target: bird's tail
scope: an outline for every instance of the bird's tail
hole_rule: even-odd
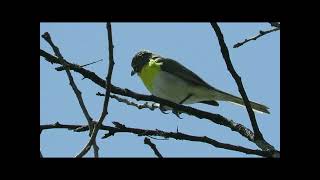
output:
[[[245,106],[243,101],[242,98],[238,97],[222,91],[218,90],[215,93],[217,100],[223,101],[227,101],[238,105]],[[267,110],[270,109],[266,106],[255,102],[250,101],[251,106],[253,110],[257,112],[270,114],[271,113]],[[216,94],[218,91],[218,95]]]

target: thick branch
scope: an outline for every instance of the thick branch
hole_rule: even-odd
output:
[[[233,48],[237,48],[243,45],[244,44],[249,42],[250,41],[256,40],[261,37],[272,32],[280,30],[280,27],[275,27],[277,28],[269,29],[271,30],[261,31],[263,30],[259,31],[259,34],[251,38],[247,39],[244,40],[244,41],[236,43],[233,47]]]
[[[275,151],[265,151],[249,149],[241,146],[237,146],[229,144],[219,142],[213,139],[209,138],[205,136],[195,136],[182,133],[178,132],[167,132],[159,130],[150,130],[134,128],[127,127],[119,122],[112,122],[116,126],[114,127],[102,125],[100,129],[105,130],[109,132],[103,138],[111,136],[117,133],[130,133],[135,134],[139,136],[158,136],[166,138],[172,138],[178,140],[184,140],[204,143],[209,144],[215,147],[220,148],[236,151],[248,154],[253,154],[265,157],[274,157],[279,152]],[[64,129],[73,130],[79,132],[87,131],[89,127],[80,125],[66,125],[62,124],[58,123],[46,125],[41,125],[40,128],[41,130],[50,129]]]
[[[103,109],[101,115],[97,124],[96,124],[90,139],[86,146],[84,148],[76,157],[83,157],[88,151],[93,143],[94,143],[99,130],[105,118],[108,113],[108,106],[110,97],[111,87],[111,81],[114,63],[113,54],[113,48],[112,35],[111,24],[109,21],[107,24],[108,37],[109,53],[109,61],[108,72],[106,78],[106,83],[104,87],[106,87],[106,94],[103,105]]]
[[[144,141],[144,145],[145,144],[149,145],[152,150],[154,151],[155,155],[159,158],[163,158],[163,157],[159,151],[158,150],[155,144],[151,142],[151,140],[149,138],[145,137]]]

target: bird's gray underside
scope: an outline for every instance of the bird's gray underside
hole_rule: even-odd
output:
[[[215,94],[216,94],[214,90],[208,88],[203,86],[196,85],[171,73],[165,71],[161,71],[158,75],[153,82],[153,89],[151,93],[155,96],[180,104],[185,104],[202,103],[215,106],[218,106],[218,102],[216,102]]]
[[[157,86],[156,91],[150,93],[156,96],[169,100],[176,103],[179,103],[189,96],[182,104],[202,103],[215,106],[219,105],[217,101],[227,101],[235,103],[239,105],[244,105],[242,98],[238,97],[215,88],[211,86],[190,70],[185,67],[179,63],[171,59],[165,58],[157,60],[164,63],[161,66],[162,74],[156,79],[157,83],[153,83]],[[265,105],[250,101],[252,108],[261,112],[270,113]]]

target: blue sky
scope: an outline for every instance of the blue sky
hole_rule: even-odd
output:
[[[235,82],[226,68],[215,33],[209,23],[112,23],[112,29],[114,45],[114,55],[115,63],[112,80],[114,85],[145,94],[150,94],[144,86],[138,76],[130,76],[131,68],[130,64],[134,54],[141,49],[147,49],[169,58],[175,59],[190,69],[211,85],[227,92],[240,96]],[[256,114],[259,127],[266,140],[280,150],[280,31],[274,32],[235,49],[231,47],[238,42],[255,35],[261,30],[271,29],[270,23],[219,23],[229,50],[231,59],[236,71],[241,77],[249,99],[267,105],[270,109],[271,114]],[[40,44],[41,49],[53,54],[52,49],[41,37],[44,32],[49,32],[55,44],[59,47],[62,54],[69,61],[80,65],[103,59],[103,61],[86,67],[102,78],[106,77],[108,61],[108,41],[105,23],[40,23]],[[129,127],[148,129],[160,129],[166,131],[176,131],[177,125],[180,132],[194,135],[207,136],[221,142],[257,149],[256,145],[252,143],[237,133],[223,126],[218,125],[204,119],[200,119],[183,114],[181,120],[172,114],[163,114],[159,111],[141,110],[118,102],[110,98],[109,107],[109,113],[104,122],[105,125],[112,125],[111,121],[117,121]],[[54,68],[58,65],[53,65],[40,57],[40,124],[49,124],[58,122],[65,124],[86,124],[86,120],[81,110],[75,95],[69,83],[65,72],[57,72]],[[63,129],[64,130],[46,130],[42,132],[40,139],[40,148],[44,157],[74,157],[89,140],[88,133],[77,133]],[[164,157],[255,157],[257,156],[216,148],[207,144],[172,139],[168,140],[152,140]],[[107,139],[101,139],[105,131],[100,131],[97,138],[101,157],[155,157],[153,151],[143,142],[144,138],[128,133],[120,133]],[[71,72],[74,78],[90,114],[97,121],[102,111],[103,98],[95,95],[98,91],[104,93],[106,91],[87,79],[82,80],[82,76],[77,73]],[[220,114],[242,124],[251,129],[249,118],[245,108],[221,101],[220,106],[216,107],[200,104],[194,104],[190,106],[203,110]],[[91,150],[85,157],[94,157]]]

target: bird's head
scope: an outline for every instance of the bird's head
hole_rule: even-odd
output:
[[[154,55],[152,52],[146,50],[142,50],[135,54],[132,60],[131,65],[133,69],[131,73],[131,77],[132,76],[135,74],[140,72],[144,66],[146,64],[147,64]]]

